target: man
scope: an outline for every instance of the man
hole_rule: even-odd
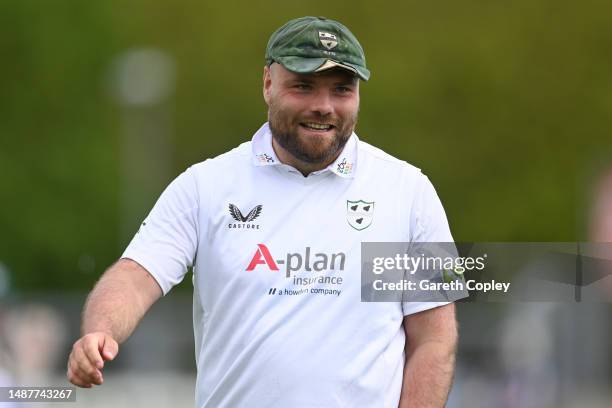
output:
[[[194,267],[194,324],[197,370],[196,407],[443,407],[452,379],[457,333],[453,304],[443,303],[360,302],[360,245],[366,241],[452,241],[444,211],[430,181],[417,169],[359,140],[354,132],[359,108],[359,80],[369,80],[362,47],[352,33],[339,22],[323,18],[305,17],[288,22],[271,36],[267,47],[263,81],[263,95],[268,107],[268,120],[248,142],[220,156],[192,166],[168,186],[119,261],[106,271],[88,298],[83,315],[83,337],[75,343],[68,364],[69,381],[84,388],[102,384],[104,362],[116,358],[119,344],[123,343],[152,304],[181,280],[189,266]]]

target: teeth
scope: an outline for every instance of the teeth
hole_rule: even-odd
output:
[[[331,128],[331,125],[314,123],[304,123],[305,126],[313,129],[320,130],[327,130]]]

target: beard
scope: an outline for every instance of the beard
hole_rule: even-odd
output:
[[[332,162],[339,154],[349,140],[357,122],[357,112],[344,120],[340,118],[332,118],[320,115],[298,119],[293,117],[279,106],[275,101],[271,101],[268,113],[269,126],[273,137],[279,145],[297,159],[305,163],[314,164],[327,164]],[[301,127],[300,122],[325,122],[335,126],[330,130],[333,134],[331,140],[328,136],[322,137],[300,135]]]

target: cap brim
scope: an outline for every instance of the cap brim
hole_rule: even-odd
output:
[[[276,62],[281,64],[290,71],[305,74],[319,72],[330,69],[339,68],[347,70],[355,74],[362,80],[367,81],[370,76],[370,72],[366,68],[352,64],[342,63],[326,58],[307,58],[291,56],[276,58]]]

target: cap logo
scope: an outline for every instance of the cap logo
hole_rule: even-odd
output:
[[[338,43],[337,41],[337,37],[333,34],[325,32],[319,32],[319,38],[323,46],[329,50],[330,50],[336,47]]]

